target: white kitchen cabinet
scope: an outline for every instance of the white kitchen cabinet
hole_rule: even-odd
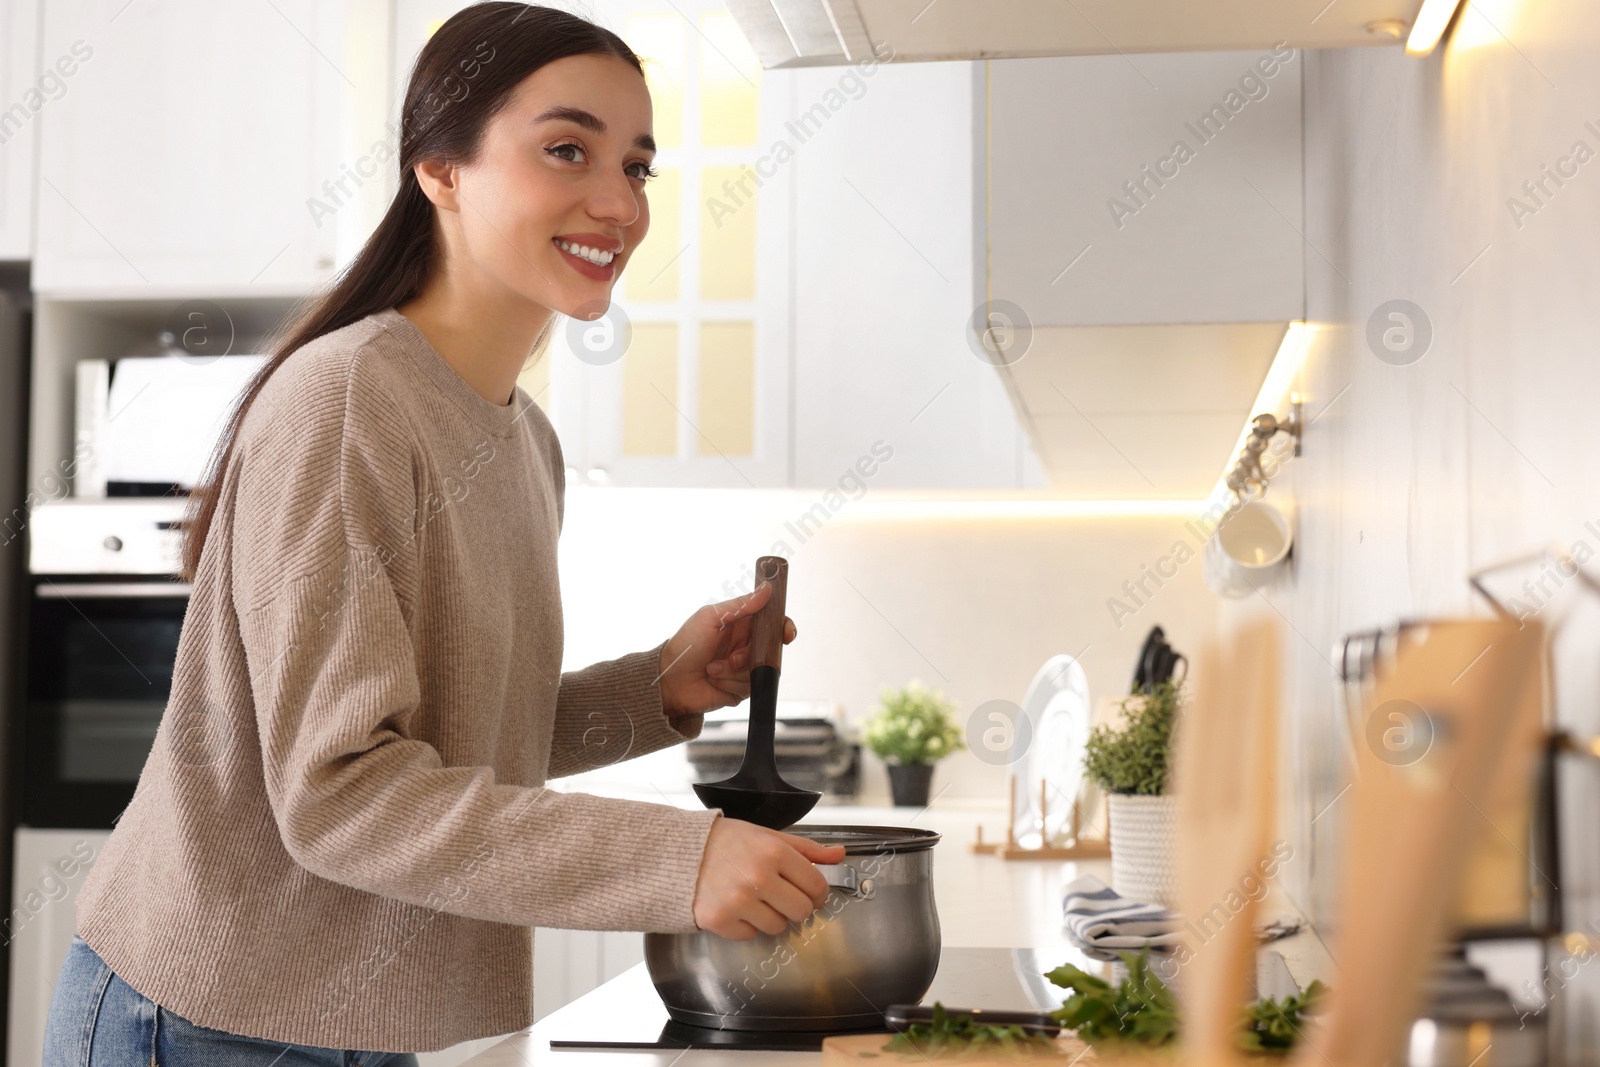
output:
[[[967,341],[975,264],[973,212],[973,64],[891,68],[876,64],[845,70],[751,72],[761,96],[759,134],[740,164],[752,166],[757,242],[753,309],[687,296],[668,311],[634,296],[631,277],[618,286],[617,304],[637,327],[675,321],[681,334],[722,317],[752,316],[755,326],[754,448],[748,453],[718,447],[697,404],[695,355],[687,345],[664,394],[677,385],[670,415],[678,431],[669,456],[629,456],[626,360],[596,366],[573,355],[567,330],[552,350],[549,371],[552,414],[577,479],[601,484],[830,488],[865,466],[871,487],[985,489],[1043,484],[1000,380]],[[680,193],[680,226],[648,239],[682,246],[685,278],[704,269],[706,221],[741,199],[712,180],[693,188],[686,174]],[[701,149],[698,158],[664,147],[658,163],[686,171],[720,161],[714,150]],[[627,30],[626,12],[606,10],[615,26]],[[695,93],[689,92],[681,110],[695,111]],[[928,159],[940,160],[935,173],[925,173]]]
[[[75,898],[93,862],[109,839],[110,831],[82,830],[45,830],[22,828],[15,832],[11,910],[5,928],[10,950],[10,997],[6,1063],[11,1067],[40,1067],[45,1029],[54,986],[75,930]]]
[[[982,156],[981,113],[975,106],[975,86],[981,86],[983,64],[891,64],[765,72],[768,78],[788,73],[795,78],[794,168],[798,185],[795,236],[795,484],[802,486],[831,486],[879,441],[893,454],[867,481],[871,488],[1011,489],[1038,486],[1043,480],[1000,381],[970,341],[983,248],[977,240]]]
[[[537,928],[535,933],[534,972],[535,1019],[541,1019],[644,960],[642,933]]]
[[[66,56],[77,61],[64,93],[39,114],[38,223],[33,285],[39,291],[150,298],[303,292],[328,279],[371,223],[353,169],[379,132],[389,81],[386,3],[369,0],[280,0],[270,4],[222,5],[195,0],[130,3],[125,0],[64,0],[45,7],[39,53],[47,66]]]
[[[0,0],[0,201],[0,260],[25,260],[31,257],[33,242],[34,165],[38,135],[39,113],[57,102],[66,89],[64,78],[54,69],[48,75],[39,69],[37,52],[39,6],[37,0]]]

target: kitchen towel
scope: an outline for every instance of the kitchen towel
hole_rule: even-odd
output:
[[[1065,924],[1069,934],[1084,946],[1099,949],[1141,949],[1147,947],[1158,949],[1176,947],[1181,941],[1176,914],[1164,906],[1133,901],[1123,897],[1093,876],[1083,875],[1067,885],[1063,907]]]
[[[1167,949],[1176,947],[1181,940],[1177,913],[1161,905],[1137,902],[1124,898],[1093,876],[1083,875],[1066,886],[1063,907],[1065,925],[1070,936],[1086,948],[1109,950]],[[1296,918],[1281,918],[1259,925],[1254,933],[1259,944],[1274,941],[1298,932],[1304,924]]]

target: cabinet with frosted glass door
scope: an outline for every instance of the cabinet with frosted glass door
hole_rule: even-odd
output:
[[[645,186],[652,223],[616,287],[611,308],[600,320],[563,320],[545,356],[525,372],[521,384],[543,404],[559,431],[569,469],[569,485],[682,486],[765,488],[789,484],[789,194],[786,174],[763,155],[786,115],[787,78],[768,78],[722,4],[677,2],[676,6],[601,5],[600,16],[617,29],[643,59],[655,106],[656,176]]]

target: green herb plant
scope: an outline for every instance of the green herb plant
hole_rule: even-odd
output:
[[[931,764],[951,754],[960,747],[963,735],[953,716],[957,706],[935,690],[930,691],[916,679],[901,689],[883,688],[878,714],[868,722],[863,732],[863,740],[873,752],[886,762],[904,764]]]
[[[1149,951],[1147,947],[1137,956],[1121,954],[1129,973],[1115,986],[1070,964],[1064,964],[1044,974],[1053,984],[1071,991],[1063,1005],[1052,1014],[1064,1027],[1073,1030],[1088,1045],[1131,1043],[1160,1047],[1176,1040],[1178,1029],[1177,1002],[1171,991],[1149,968]]]
[[[1318,1012],[1327,993],[1327,987],[1315,979],[1302,993],[1284,997],[1281,1002],[1272,998],[1262,998],[1244,1010],[1243,1027],[1238,1038],[1239,1047],[1247,1052],[1281,1056],[1292,1050],[1305,1024],[1305,1018]]]
[[[1024,1055],[1036,1050],[1055,1049],[1055,1042],[1046,1035],[1028,1031],[1016,1024],[1000,1025],[976,1022],[971,1015],[949,1012],[936,1000],[931,1024],[913,1024],[897,1034],[884,1046],[883,1050],[918,1054],[928,1057],[972,1051],[995,1052]]]
[[[1135,694],[1121,701],[1122,728],[1118,731],[1106,724],[1096,725],[1090,732],[1085,748],[1084,773],[1110,794],[1162,795],[1167,792],[1169,777],[1169,760],[1175,723],[1181,709],[1183,694],[1181,683],[1161,682],[1149,694]]]
[[[1120,954],[1128,974],[1115,986],[1068,963],[1044,975],[1055,985],[1072,991],[1061,1007],[1051,1015],[1090,1046],[1128,1044],[1160,1047],[1172,1044],[1179,1036],[1180,1022],[1176,998],[1149,966],[1149,948],[1136,955]],[[1328,988],[1315,980],[1301,993],[1281,999],[1261,998],[1242,1009],[1237,1043],[1244,1052],[1279,1057],[1293,1049],[1308,1018],[1320,1009]]]

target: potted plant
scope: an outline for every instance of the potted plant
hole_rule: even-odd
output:
[[[937,691],[930,691],[916,679],[901,689],[884,688],[877,713],[866,725],[862,738],[871,751],[886,762],[894,803],[898,807],[927,805],[934,763],[957,750],[962,740],[962,734],[954,719],[955,705]]]
[[[1119,730],[1102,723],[1091,730],[1085,749],[1084,773],[1108,794],[1113,889],[1132,900],[1173,905],[1176,879],[1175,802],[1168,792],[1170,755],[1174,727],[1182,705],[1182,684],[1165,681],[1151,685],[1149,693],[1134,693],[1119,704],[1122,722]]]

